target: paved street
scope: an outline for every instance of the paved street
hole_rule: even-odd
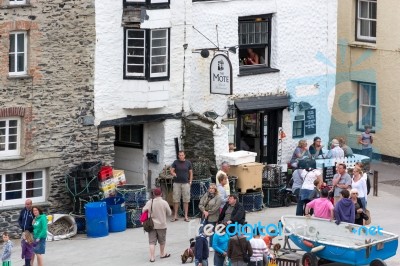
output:
[[[129,229],[124,232],[118,233],[111,233],[109,236],[101,238],[87,238],[86,235],[79,235],[69,240],[54,242],[47,242],[47,253],[44,257],[45,265],[71,266],[76,265],[94,266],[103,265],[177,265],[181,264],[180,256],[188,246],[190,237],[194,234],[189,232],[191,222],[187,223],[180,219],[180,221],[168,224],[167,245],[166,251],[171,254],[171,258],[161,259],[157,255],[155,263],[150,263],[148,257],[148,238],[141,228],[133,229]],[[400,199],[399,186],[389,185],[389,181],[400,180],[400,167],[395,165],[378,163],[373,165],[373,169],[379,170],[379,183],[379,192],[378,197],[372,197],[371,191],[368,202],[368,208],[370,209],[372,218],[372,225],[379,225],[386,231],[400,235],[400,227],[398,226],[400,218]],[[295,205],[289,207],[271,208],[267,208],[260,212],[246,214],[248,223],[254,223],[261,221],[265,224],[277,222],[283,214],[295,214]],[[13,251],[13,265],[23,265],[23,261],[20,258],[20,250],[19,241],[16,241]],[[400,249],[398,249],[396,256],[386,261],[389,266],[400,266]],[[283,242],[281,237],[278,241]],[[191,225],[196,225],[196,221]],[[213,254],[211,252],[211,262]]]

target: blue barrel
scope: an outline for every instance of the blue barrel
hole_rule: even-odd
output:
[[[85,204],[86,229],[87,237],[102,237],[108,235],[108,217],[106,203],[104,202],[93,202]]]
[[[109,198],[103,199],[104,202],[106,202],[108,214],[112,215],[115,214],[125,213],[126,209],[125,206],[125,202],[124,198],[120,197],[111,197]]]
[[[127,219],[126,212],[121,212],[123,213],[113,214],[108,216],[109,232],[121,232],[126,230],[127,224]]]

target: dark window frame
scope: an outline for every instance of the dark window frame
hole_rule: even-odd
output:
[[[140,124],[136,125],[131,125],[115,126],[115,139],[114,144],[115,146],[126,147],[141,149],[143,149],[143,124]],[[121,141],[120,138],[121,127],[129,127],[131,132],[130,132],[130,136],[135,133],[139,134],[138,140],[139,139],[141,140],[138,142],[131,142]],[[132,132],[133,130],[136,132]]]
[[[275,72],[279,72],[278,69],[271,68],[271,40],[272,22],[273,14],[263,14],[261,15],[256,15],[241,17],[238,18],[238,44],[239,70],[239,76],[243,76],[259,74]],[[241,32],[241,23],[245,22],[254,22],[267,23],[267,42],[264,46],[264,43],[241,44],[240,36]],[[260,60],[263,55],[264,59],[264,63],[256,65],[243,65],[240,63],[247,54],[247,48],[253,48],[260,58]],[[262,21],[255,21],[259,19],[262,19]],[[267,55],[264,55],[266,51]]]
[[[376,117],[377,101],[377,88],[376,83],[364,82],[358,82],[357,85],[357,91],[358,95],[357,100],[357,131],[364,132],[366,123],[362,123],[363,118],[361,117],[362,115],[363,114],[359,112],[362,112],[361,107],[362,109],[361,102],[361,96],[362,98],[361,91],[361,86],[363,85],[374,86],[374,96],[375,98],[373,99],[375,103],[374,105],[369,104],[370,108],[374,108],[374,114],[372,118],[372,123],[370,124],[372,133],[375,133],[377,115]],[[371,101],[371,98],[369,98],[369,101]]]
[[[304,120],[294,120],[293,123],[292,134],[292,138],[303,138],[305,133],[304,124]],[[300,127],[301,133],[299,134],[295,134],[295,123],[298,124],[296,123],[301,123],[301,129]]]
[[[130,2],[126,0],[123,0],[123,6],[126,7],[130,6],[131,7],[145,7],[148,9],[169,9],[170,7],[170,1],[172,0],[168,0],[164,3],[151,3],[151,0],[145,0],[144,2],[134,1]]]
[[[166,76],[158,77],[151,77],[150,69],[151,65],[150,63],[151,57],[150,58],[151,48],[151,38],[150,38],[152,30],[162,30],[160,29],[139,29],[135,28],[125,27],[124,30],[124,37],[123,70],[123,79],[147,80],[148,81],[160,81],[169,80],[170,76],[170,43],[171,45],[170,37],[170,28],[161,28],[167,30],[167,39],[168,37],[167,46],[167,71]],[[145,62],[144,63],[145,71],[144,76],[133,76],[127,75],[126,68],[126,53],[127,49],[126,44],[127,34],[128,30],[143,30],[145,33],[145,47],[144,45],[145,53],[144,58]]]

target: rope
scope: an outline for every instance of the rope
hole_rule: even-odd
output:
[[[73,229],[74,224],[70,224],[66,219],[62,218],[61,218],[56,221],[55,222],[48,225],[48,231],[54,236],[61,235],[65,235],[72,231]]]

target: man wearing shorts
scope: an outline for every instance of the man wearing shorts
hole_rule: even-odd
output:
[[[190,200],[190,187],[192,183],[193,177],[193,173],[192,166],[191,162],[185,159],[185,155],[184,151],[179,151],[178,156],[179,160],[175,160],[171,166],[170,172],[174,179],[173,188],[174,215],[173,219],[170,221],[177,221],[178,209],[179,204],[182,196],[183,201],[184,211],[184,217],[185,215],[184,221],[189,222],[188,213],[188,208]]]

